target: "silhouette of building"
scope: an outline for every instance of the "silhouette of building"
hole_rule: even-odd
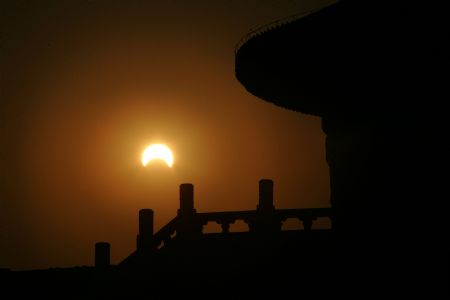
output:
[[[438,110],[443,109],[441,99],[449,95],[442,74],[449,66],[449,26],[447,12],[436,3],[403,1],[365,1],[343,0],[306,14],[273,23],[256,30],[243,38],[236,48],[235,67],[236,77],[251,94],[281,107],[320,117],[326,138],[326,159],[330,169],[331,211],[333,226],[338,243],[336,264],[346,262],[336,269],[347,269],[367,277],[367,281],[378,282],[373,274],[385,273],[385,282],[377,288],[387,291],[388,281],[396,282],[395,291],[409,291],[412,283],[427,293],[448,287],[448,244],[443,237],[447,235],[447,212],[441,200],[443,189],[440,167],[445,160],[440,137],[443,133]],[[365,267],[361,270],[361,261]]]

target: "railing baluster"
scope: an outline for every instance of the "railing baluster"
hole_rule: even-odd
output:
[[[230,227],[230,223],[226,222],[224,222],[220,224],[222,228],[222,233],[224,234],[228,234],[229,232]]]

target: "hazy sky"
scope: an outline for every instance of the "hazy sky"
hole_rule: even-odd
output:
[[[0,267],[24,269],[58,266],[92,265],[94,243],[101,240],[110,241],[113,263],[119,262],[134,250],[137,230],[137,213],[140,208],[154,208],[156,230],[175,216],[178,205],[178,184],[191,181],[195,188],[195,205],[198,211],[221,211],[254,209],[257,203],[259,178],[272,178],[275,183],[275,206],[281,208],[329,206],[329,184],[323,135],[319,118],[291,112],[260,100],[247,92],[234,77],[234,48],[238,41],[252,29],[277,19],[328,4],[331,0],[161,1],[0,1],[0,123],[1,127],[0,244]],[[144,169],[140,164],[140,156],[145,146],[153,142],[166,143],[173,151],[176,159],[172,169],[156,163]]]

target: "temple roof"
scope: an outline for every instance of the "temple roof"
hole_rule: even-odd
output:
[[[403,91],[420,86],[424,71],[433,69],[438,59],[435,49],[443,49],[448,33],[443,24],[445,18],[438,17],[439,9],[430,5],[401,5],[402,0],[395,4],[377,1],[354,1],[349,0],[338,2],[293,20],[283,21],[266,26],[246,36],[236,51],[235,66],[236,77],[250,93],[265,100],[286,108],[314,115],[322,116],[329,111],[339,111],[369,107],[375,110],[395,105],[392,100],[383,96],[387,90]]]

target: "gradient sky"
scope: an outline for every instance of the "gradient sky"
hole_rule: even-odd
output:
[[[254,209],[257,203],[259,178],[272,178],[275,183],[275,204],[277,208],[329,207],[329,188],[328,169],[325,159],[325,139],[319,118],[291,112],[260,100],[247,92],[234,77],[234,52],[236,43],[252,29],[280,18],[329,4],[331,0],[159,1],[2,1],[0,5],[0,101],[1,148],[0,223],[0,267],[20,269],[92,265],[94,242],[104,240],[112,244],[112,262],[116,264],[134,250],[137,230],[137,213],[140,208],[153,208],[155,212],[155,229],[159,228],[175,216],[178,205],[178,184],[191,181],[195,187],[195,205],[198,211],[221,211]],[[153,164],[144,169],[140,164],[140,156],[145,146],[154,142],[165,143],[174,151],[175,165],[171,170],[161,164]]]

